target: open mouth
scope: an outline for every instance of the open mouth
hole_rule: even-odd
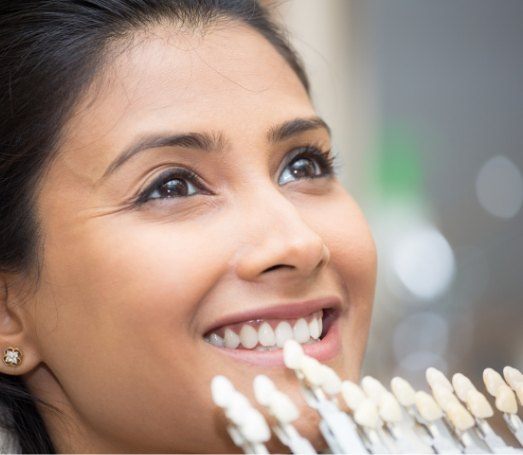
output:
[[[315,343],[322,340],[328,332],[333,322],[338,316],[339,310],[334,308],[321,309],[303,317],[292,319],[258,319],[221,326],[206,333],[203,338],[209,343],[217,347],[232,349],[243,349],[261,351],[274,351],[282,348],[284,343],[289,339],[293,339],[299,343],[305,345]]]
[[[328,299],[322,302],[316,301],[312,304],[305,304],[287,305],[230,317],[218,322],[204,333],[203,337],[206,342],[215,347],[221,352],[238,359],[253,363],[270,364],[282,364],[283,352],[282,347],[287,340],[292,339],[303,345],[304,351],[319,360],[325,360],[332,357],[340,351],[340,334],[338,328],[338,321],[342,310],[338,300]]]

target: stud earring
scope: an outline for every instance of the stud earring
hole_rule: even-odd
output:
[[[8,366],[15,367],[20,365],[22,361],[23,357],[22,351],[20,349],[13,347],[7,347],[4,351],[3,360],[4,364]]]

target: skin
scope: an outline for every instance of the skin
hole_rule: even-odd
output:
[[[23,278],[2,275],[11,292],[2,300],[1,345],[18,345],[24,352],[24,363],[14,371],[2,364],[2,372],[23,375],[32,393],[61,409],[62,416],[40,408],[58,452],[238,452],[225,433],[223,418],[211,401],[209,384],[214,375],[223,374],[252,399],[252,378],[261,372],[269,375],[301,408],[304,415],[296,426],[321,449],[316,415],[305,406],[292,374],[283,368],[253,366],[227,358],[203,340],[203,333],[217,318],[230,313],[327,296],[342,298],[342,352],[328,363],[344,378],[358,378],[369,327],[376,272],[376,251],[368,226],[359,208],[335,177],[297,178],[280,185],[291,152],[302,145],[319,144],[325,151],[330,148],[329,132],[319,127],[275,144],[267,142],[266,133],[275,123],[317,115],[298,77],[275,49],[258,33],[242,24],[230,24],[225,28],[208,28],[205,33],[177,30],[171,25],[159,25],[145,33],[137,32],[133,44],[113,57],[80,100],[65,126],[57,157],[46,171],[38,190],[37,209],[43,237],[42,278],[38,290],[22,300]],[[230,144],[219,153],[172,147],[157,148],[138,154],[105,179],[101,175],[122,150],[144,133],[220,131]],[[205,188],[191,187],[198,195],[154,200],[138,208],[130,202],[165,169],[189,167],[200,177]],[[272,450],[284,450],[272,441]]]

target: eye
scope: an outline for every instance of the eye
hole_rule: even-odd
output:
[[[334,176],[335,172],[334,165],[335,157],[331,155],[331,150],[324,151],[312,146],[306,146],[297,149],[281,176],[279,183],[283,185],[296,179],[308,179]]]
[[[138,196],[135,204],[142,204],[151,200],[155,200],[190,197],[198,193],[198,188],[202,189],[202,186],[199,182],[197,175],[193,172],[187,169],[179,168],[181,169],[170,169],[161,174],[151,185]]]

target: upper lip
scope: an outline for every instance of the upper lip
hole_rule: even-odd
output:
[[[254,320],[267,319],[295,319],[306,316],[317,311],[328,308],[339,309],[341,306],[341,298],[334,296],[330,296],[310,300],[298,302],[283,303],[267,307],[258,308],[242,312],[227,315],[214,322],[211,327],[206,329],[205,334],[209,333],[223,326],[233,324]]]

